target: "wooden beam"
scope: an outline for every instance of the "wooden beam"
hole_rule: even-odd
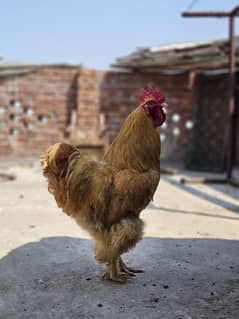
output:
[[[239,16],[239,6],[236,6],[233,10],[229,11],[197,11],[189,12],[191,11],[184,12],[182,13],[182,17],[214,17],[218,18],[225,17]]]
[[[229,17],[231,14],[231,12],[221,11],[195,11],[193,12],[184,12],[182,13],[182,17],[214,17],[218,18],[225,17]]]

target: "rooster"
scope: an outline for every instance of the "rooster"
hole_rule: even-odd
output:
[[[95,241],[95,256],[97,261],[106,265],[106,271],[102,278],[124,283],[130,277],[143,270],[128,267],[123,261],[121,255],[131,249],[142,239],[144,224],[140,217],[140,213],[149,203],[152,199],[160,179],[160,137],[157,129],[165,120],[165,115],[163,107],[167,105],[163,94],[158,90],[150,88],[142,91],[139,97],[140,104],[126,119],[118,135],[105,153],[102,161],[96,161],[82,156],[80,150],[71,144],[63,143],[58,143],[48,148],[46,152],[41,156],[41,163],[43,170],[43,175],[48,179],[48,191],[53,194],[58,205],[65,213],[74,218],[79,225],[89,232]]]

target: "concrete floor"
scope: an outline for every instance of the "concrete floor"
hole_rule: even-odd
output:
[[[9,171],[7,163],[0,163],[0,171],[16,174],[16,181],[0,181],[0,319],[69,319],[84,318],[169,319],[212,318],[239,319],[239,189],[223,185],[179,185],[179,176],[163,176],[154,200],[142,214],[146,224],[145,238],[134,250],[124,257],[129,264],[145,268],[145,273],[131,279],[124,285],[101,280],[103,266],[96,263],[93,254],[93,244],[86,233],[81,230],[71,219],[60,211],[47,191],[46,183],[41,176],[38,165],[26,166],[13,165]]]

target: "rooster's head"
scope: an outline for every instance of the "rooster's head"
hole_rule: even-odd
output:
[[[146,113],[152,120],[155,126],[157,126],[157,127],[162,125],[166,119],[166,117],[165,113],[163,109],[165,107],[167,107],[167,103],[165,102],[165,98],[162,92],[154,88],[149,87],[151,88],[146,89],[142,89],[139,96],[139,100],[142,104],[142,106],[144,109]]]

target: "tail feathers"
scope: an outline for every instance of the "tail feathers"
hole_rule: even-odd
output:
[[[80,158],[80,153],[78,149],[74,146],[70,144],[64,143],[56,143],[48,148],[44,154],[40,158],[40,162],[42,166],[43,170],[43,175],[47,178],[48,184],[48,188],[49,192],[53,194],[59,207],[64,208],[67,203],[67,199],[68,195],[66,189],[66,177],[68,170],[69,162],[71,166],[76,157]],[[66,209],[65,211],[68,213]]]

